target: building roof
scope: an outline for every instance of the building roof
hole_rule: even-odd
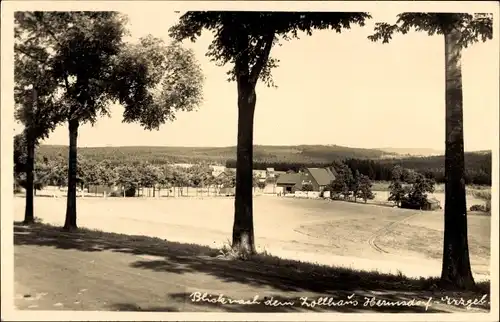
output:
[[[440,201],[437,199],[433,197],[429,198],[427,200],[428,203],[436,203],[440,204]]]
[[[253,170],[253,175],[257,176],[261,178],[265,178],[266,176],[266,170]]]
[[[283,185],[292,184],[297,184],[301,179],[301,174],[299,173],[284,173],[278,177],[276,184],[285,184]]]
[[[336,177],[337,175],[337,174],[336,170],[332,167],[329,167],[325,168],[325,169],[330,172],[333,177]]]
[[[311,174],[312,176],[320,186],[324,186],[330,184],[335,178],[335,176],[332,171],[327,168],[307,168],[307,169]]]

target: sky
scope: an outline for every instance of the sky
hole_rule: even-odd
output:
[[[269,145],[328,144],[365,148],[427,148],[444,150],[444,41],[442,36],[429,36],[423,33],[412,32],[404,36],[395,36],[389,44],[373,43],[367,39],[377,21],[394,21],[397,12],[371,11],[373,18],[363,27],[356,27],[338,34],[332,31],[321,31],[273,47],[271,55],[280,60],[279,67],[273,70],[273,76],[278,88],[268,88],[262,84],[257,85],[257,103],[255,115],[254,144]],[[122,124],[123,107],[114,105],[110,118],[102,118],[93,126],[86,124],[79,129],[78,147],[111,146],[231,146],[236,144],[237,124],[237,92],[235,83],[226,81],[226,72],[231,66],[218,67],[204,55],[213,36],[206,31],[196,43],[185,42],[185,46],[193,49],[205,75],[204,100],[197,111],[177,113],[177,121],[162,126],[159,131],[147,131],[138,124]],[[469,151],[491,149],[498,143],[495,128],[499,124],[494,110],[498,108],[498,41],[491,40],[485,43],[478,43],[464,51],[462,63],[463,71],[465,149]],[[178,19],[179,13],[159,11],[152,8],[136,6],[122,12],[129,16],[129,28],[132,40],[150,34],[169,42],[168,30]],[[62,124],[42,143],[68,145],[68,127]]]

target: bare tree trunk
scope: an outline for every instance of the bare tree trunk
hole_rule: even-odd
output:
[[[250,254],[255,253],[254,229],[253,224],[253,196],[252,191],[253,175],[252,171],[253,165],[253,133],[254,113],[256,102],[255,86],[251,86],[245,78],[238,77],[238,123],[237,146],[236,176],[235,199],[235,209],[233,230],[232,243],[233,248],[240,249]]]
[[[27,129],[26,133],[27,151],[26,176],[26,185],[25,189],[26,195],[25,214],[23,224],[29,224],[34,223],[34,192],[35,194],[34,185],[34,174],[35,142],[31,129]]]
[[[68,178],[68,184],[67,203],[65,223],[63,229],[67,231],[77,229],[76,198],[77,174],[77,144],[78,130],[79,124],[78,120],[69,120],[69,155]]]
[[[33,126],[35,111],[37,110],[38,96],[37,89],[33,84],[32,93],[32,104],[28,105],[29,111],[29,123],[25,133],[26,137],[27,151],[26,178],[26,185],[25,190],[26,198],[24,224],[29,224],[34,223],[34,195],[36,192],[34,188],[35,154],[35,145],[36,141],[35,135],[33,132]]]
[[[443,260],[441,280],[444,284],[463,289],[473,287],[475,283],[472,275],[470,263],[467,230],[467,215],[465,181],[464,154],[463,111],[462,75],[461,66],[461,53],[462,49],[459,43],[461,32],[453,30],[445,34],[445,66],[446,88],[446,136],[445,141],[446,145],[445,152],[445,195]]]

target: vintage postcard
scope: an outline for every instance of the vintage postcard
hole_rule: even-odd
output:
[[[493,2],[347,1],[3,1],[2,6],[1,211],[2,229],[2,320],[16,320],[273,320],[277,321],[384,320],[495,321],[498,317],[498,213],[499,73],[498,4]]]

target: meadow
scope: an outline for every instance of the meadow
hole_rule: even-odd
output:
[[[393,273],[401,272],[407,276],[439,276],[443,233],[443,211],[426,212],[327,200],[311,200],[261,195],[254,197],[254,221],[257,250],[281,257],[317,263]],[[194,197],[190,198],[78,198],[78,222],[80,227],[130,235],[139,235],[162,238],[172,241],[209,246],[218,249],[228,245],[232,230],[234,198]],[[486,280],[489,275],[490,237],[490,216],[470,215],[469,220],[469,237],[472,266],[477,278]],[[35,215],[44,223],[63,226],[66,198],[36,197],[35,202]],[[24,197],[15,197],[15,220],[22,220],[24,212]]]

